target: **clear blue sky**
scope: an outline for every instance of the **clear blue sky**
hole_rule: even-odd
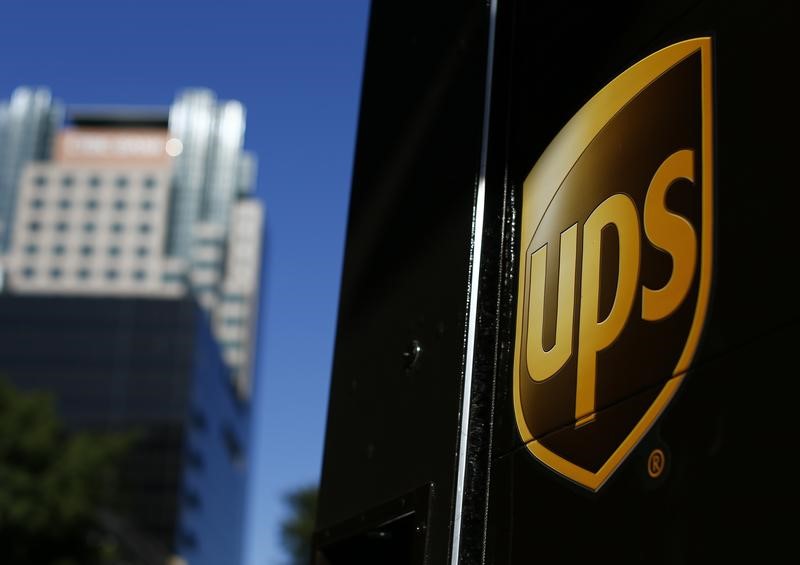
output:
[[[245,146],[258,154],[260,161],[258,191],[267,205],[266,257],[255,405],[255,421],[246,565],[278,565],[284,558],[278,543],[278,523],[284,511],[281,494],[293,487],[316,481],[319,476],[359,98],[368,11],[367,0],[202,1],[166,0],[63,1],[5,0],[0,7],[0,98],[5,98],[20,84],[47,85],[66,103],[169,104],[178,88],[206,85],[221,97],[240,99],[249,109]]]

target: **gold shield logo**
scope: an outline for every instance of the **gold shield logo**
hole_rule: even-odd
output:
[[[579,110],[542,154],[524,182],[514,365],[514,403],[518,430],[532,455],[555,472],[593,491],[599,490],[666,409],[691,366],[706,317],[712,276],[713,199],[711,39],[699,38],[677,43],[649,56],[619,75]]]

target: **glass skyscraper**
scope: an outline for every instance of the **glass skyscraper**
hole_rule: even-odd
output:
[[[138,565],[164,565],[170,555],[177,555],[192,565],[236,564],[240,562],[249,437],[250,407],[235,392],[205,312],[190,298],[104,298],[81,296],[22,296],[0,295],[0,374],[20,389],[50,392],[68,430],[99,432],[134,432],[136,440],[123,460],[119,484],[112,507],[101,514],[102,527],[127,557],[126,563]]]
[[[180,93],[170,109],[169,118],[169,130],[172,137],[181,141],[182,149],[175,163],[175,171],[173,195],[174,203],[170,225],[171,229],[168,247],[168,254],[189,258],[192,236],[192,227],[199,222],[227,227],[232,203],[239,194],[246,195],[252,190],[255,174],[255,160],[253,155],[243,151],[245,128],[245,108],[237,101],[218,101],[212,91],[201,89],[192,89]]]
[[[63,112],[62,107],[54,101],[49,90],[42,88],[31,88],[23,87],[15,90],[8,102],[0,101],[0,254],[8,248],[10,232],[16,203],[17,183],[23,166],[30,161],[48,159],[50,155],[52,137],[62,118]]]

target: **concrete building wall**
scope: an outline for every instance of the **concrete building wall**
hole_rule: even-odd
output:
[[[225,273],[220,300],[214,314],[214,326],[222,347],[224,357],[233,370],[233,375],[241,394],[248,397],[252,386],[250,377],[254,358],[256,323],[258,319],[264,209],[260,202],[250,199],[237,201],[232,210],[227,246]]]
[[[7,256],[9,287],[14,292],[29,293],[157,296],[177,296],[186,291],[184,285],[164,275],[167,271],[164,250],[166,236],[171,172],[169,166],[145,166],[98,164],[92,165],[49,162],[27,164],[20,180],[11,246]]]

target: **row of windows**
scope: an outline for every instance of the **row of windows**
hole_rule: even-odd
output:
[[[65,273],[63,269],[59,267],[53,267],[43,274],[54,280],[58,280],[62,278]],[[108,269],[103,273],[97,273],[98,276],[102,275],[106,280],[113,281],[121,278],[121,274],[119,270],[115,269]],[[148,273],[144,270],[139,269],[130,272],[130,278],[137,281],[145,281],[148,277]],[[80,279],[85,280],[92,278],[92,271],[87,268],[82,268],[75,271],[75,275]],[[27,279],[35,279],[39,273],[34,267],[25,267],[22,271],[22,275]]]
[[[69,174],[61,175],[59,179],[52,179],[45,175],[41,174],[35,176],[33,181],[35,186],[41,188],[47,187],[52,183],[60,184],[64,188],[70,188],[75,185],[75,177]],[[113,185],[120,189],[124,189],[131,185],[131,179],[126,176],[117,176],[113,181]],[[152,176],[145,176],[140,185],[148,189],[152,189],[156,187],[158,183],[156,178]],[[103,180],[101,176],[94,175],[89,177],[88,181],[88,185],[93,188],[98,188],[103,185]]]
[[[215,294],[217,286],[213,284],[193,284],[193,289],[196,293]]]
[[[192,263],[193,270],[200,271],[206,271],[210,270],[217,271],[221,266],[221,260],[213,261],[196,261]]]
[[[224,244],[225,240],[221,237],[217,239],[209,238],[204,238],[196,238],[193,243],[198,247],[210,247],[217,248]]]
[[[79,249],[80,254],[87,257],[94,255],[96,250],[94,246],[90,245],[81,245]],[[51,250],[54,255],[65,255],[67,248],[64,244],[57,244],[52,246]],[[37,255],[40,251],[40,247],[35,244],[29,244],[25,246],[25,253],[28,255]],[[119,256],[124,252],[120,246],[112,245],[107,248],[108,255],[113,256]],[[139,257],[144,257],[149,255],[150,251],[149,247],[140,246],[135,249],[135,254]]]
[[[53,224],[53,229],[58,232],[64,233],[70,230],[70,226],[69,222],[63,221]],[[42,222],[38,221],[32,221],[27,224],[30,232],[40,232],[44,226]],[[126,225],[121,222],[116,222],[110,225],[110,230],[114,233],[123,233],[126,229]],[[142,234],[149,234],[152,230],[152,225],[148,223],[140,223],[135,229]],[[96,222],[85,222],[82,226],[83,231],[87,233],[94,233],[97,228]]]
[[[46,207],[45,201],[41,198],[33,198],[30,203],[31,209],[40,210]],[[73,207],[73,201],[68,199],[60,199],[57,204],[59,209],[67,210]],[[100,206],[100,202],[96,199],[89,199],[84,204],[85,208],[89,210],[97,210]],[[116,200],[113,204],[113,208],[118,211],[126,210],[129,206],[129,202],[122,200]],[[149,211],[154,208],[154,203],[150,200],[145,200],[139,203],[140,210]]]

